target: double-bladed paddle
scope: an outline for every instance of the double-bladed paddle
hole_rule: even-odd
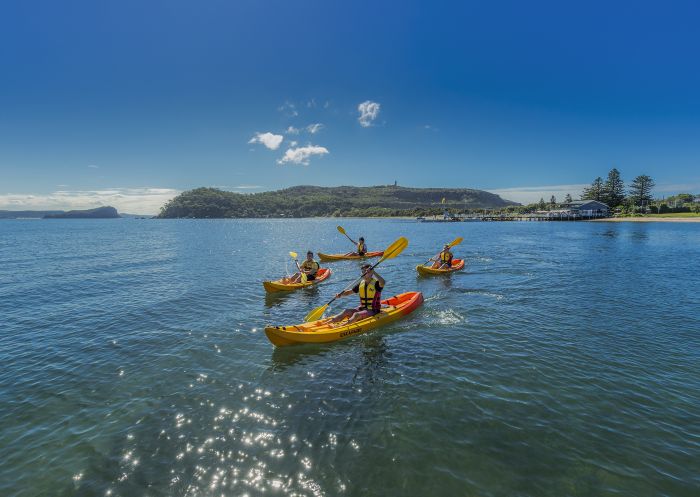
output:
[[[371,271],[384,260],[391,259],[399,255],[408,245],[408,241],[405,237],[400,237],[384,250],[384,253],[382,257],[356,280],[350,285],[345,288],[341,293],[353,287],[361,280],[363,276]],[[312,310],[305,318],[305,322],[311,322],[320,319],[327,308],[332,303],[338,298],[335,297],[326,304]]]
[[[451,248],[462,243],[463,239],[463,237],[458,237],[449,244],[448,243],[448,248]],[[432,261],[434,261],[434,258],[430,258],[425,264],[424,262],[424,266],[431,262]],[[439,257],[439,253],[435,256],[435,257]]]

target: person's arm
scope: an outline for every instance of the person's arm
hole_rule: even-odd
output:
[[[384,278],[379,275],[376,271],[372,271],[373,276],[376,278],[382,288],[384,288],[385,284],[385,282]]]
[[[340,298],[346,296],[351,295],[354,293],[355,293],[351,288],[350,290],[346,290],[342,292],[335,295],[336,298]]]

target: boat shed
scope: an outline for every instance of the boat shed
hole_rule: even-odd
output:
[[[574,201],[564,204],[564,207],[574,214],[577,214],[583,217],[608,217],[610,214],[610,210],[607,204],[594,200],[577,200],[579,201]]]

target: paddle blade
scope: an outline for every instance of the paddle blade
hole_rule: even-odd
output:
[[[396,240],[388,247],[386,248],[382,257],[377,263],[378,264],[384,260],[392,259],[400,254],[408,245],[408,241],[405,237],[401,237]]]
[[[346,235],[346,232],[342,226],[337,226],[337,230],[342,234]]]
[[[296,252],[290,251],[289,254],[293,259],[297,259],[298,255]]]
[[[449,246],[450,248],[455,246],[461,244],[463,240],[463,237],[458,237],[449,244]]]
[[[310,322],[318,320],[322,317],[329,304],[325,304],[313,310],[307,314],[305,318],[305,322]]]

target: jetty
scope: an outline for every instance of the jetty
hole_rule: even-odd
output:
[[[545,210],[541,210],[529,213],[501,212],[486,211],[476,214],[452,215],[445,213],[442,217],[426,218],[416,218],[421,222],[460,222],[483,221],[585,221],[610,217],[610,210],[607,205],[599,201],[581,200],[562,204],[560,209]]]

